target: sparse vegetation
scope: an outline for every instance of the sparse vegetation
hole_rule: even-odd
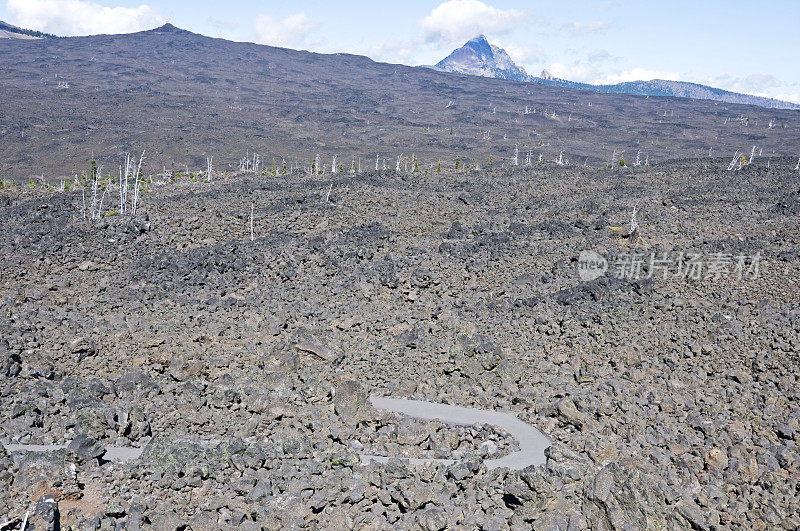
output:
[[[137,35],[74,39],[61,48],[34,42],[28,55],[4,44],[0,169],[24,188],[0,194],[0,288],[0,430],[5,442],[58,443],[91,436],[84,456],[72,449],[30,459],[0,452],[0,515],[23,515],[50,491],[60,495],[62,527],[201,529],[369,526],[377,528],[733,528],[797,527],[797,373],[796,346],[797,196],[799,132],[776,125],[789,112],[748,108],[748,127],[735,126],[740,107],[679,99],[637,98],[457,76],[345,57],[213,41],[167,29]],[[488,470],[489,461],[512,454],[522,443],[479,423],[454,426],[382,414],[369,404],[371,395],[407,397],[496,410],[547,429],[550,446],[542,467]],[[68,92],[37,83],[39,62],[75,82]],[[368,456],[454,460],[420,468],[401,461],[366,464]],[[106,447],[148,449],[123,466],[101,453]],[[693,255],[716,255],[716,272],[729,268],[729,279],[715,279]],[[753,264],[762,255],[767,274],[735,277]],[[581,262],[604,267],[591,281],[579,275]],[[65,179],[63,153],[80,162]]]

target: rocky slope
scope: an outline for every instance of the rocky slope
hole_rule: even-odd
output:
[[[632,157],[641,149],[655,162],[674,158],[733,155],[736,150],[750,150],[754,144],[769,154],[797,155],[800,138],[796,112],[695,100],[592,93],[558,87],[463,75],[375,62],[363,57],[341,54],[326,55],[213,39],[168,26],[135,34],[0,42],[0,177],[25,180],[43,175],[71,177],[94,157],[106,172],[116,173],[125,153],[147,151],[143,172],[200,170],[212,156],[217,170],[233,170],[247,153],[260,153],[263,162],[306,166],[318,154],[329,167],[334,154],[348,170],[354,159],[373,168],[376,154],[392,168],[398,156],[421,159],[426,166],[440,161],[452,168],[456,158],[483,165],[510,161],[515,151],[541,153],[546,160],[558,159],[562,151],[567,160],[598,164],[623,151]]]
[[[55,36],[48,34],[37,31],[23,29],[4,22],[0,20],[0,39],[29,39],[52,38]]]
[[[113,213],[96,222],[82,220],[82,194],[24,187],[0,191],[0,433],[4,442],[41,443],[80,441],[69,450],[37,455],[0,453],[0,513],[18,521],[45,495],[55,496],[62,528],[138,529],[415,528],[659,529],[798,528],[800,509],[798,366],[800,299],[796,275],[800,262],[800,192],[795,159],[762,157],[738,172],[725,171],[725,159],[676,161],[656,166],[612,169],[554,165],[440,173],[370,172],[334,175],[217,175],[211,184],[185,175],[149,188],[134,219]],[[487,440],[503,440],[482,426],[463,431],[375,411],[368,403],[369,395],[407,396],[512,413],[544,430],[554,441],[544,466],[513,472],[483,468]],[[760,276],[662,276],[644,260],[641,278],[606,276],[586,282],[578,274],[580,252],[590,248],[611,260],[632,250],[650,256],[722,253],[761,255]],[[420,456],[464,450],[458,465],[414,468],[402,463],[362,464],[359,452]],[[122,464],[103,461],[101,444],[144,446],[142,458]],[[636,206],[640,236],[633,242],[613,227],[626,227]],[[40,530],[54,512],[46,498],[31,521]],[[104,212],[110,214],[116,190],[110,189]]]

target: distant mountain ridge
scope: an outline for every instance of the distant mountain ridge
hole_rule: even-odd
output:
[[[368,168],[377,155],[392,169],[403,152],[422,161],[493,160],[500,166],[511,161],[516,147],[523,158],[533,148],[547,160],[567,159],[585,164],[606,164],[615,149],[631,156],[647,144],[650,164],[682,158],[708,157],[706,149],[728,157],[755,144],[771,155],[796,157],[800,129],[789,127],[767,133],[769,122],[791,123],[797,112],[675,98],[668,102],[675,118],[653,119],[666,108],[664,100],[619,94],[605,94],[477,76],[465,76],[403,65],[375,62],[366,57],[342,53],[324,54],[207,37],[166,25],[155,29],[129,34],[26,40],[0,38],[0,176],[22,181],[31,176],[73,176],[72,167],[85,168],[92,158],[105,168],[116,168],[124,154],[146,149],[146,172],[206,167],[210,156],[217,167],[235,166],[247,153],[258,153],[262,161],[296,167],[319,155],[326,160],[366,161]],[[746,113],[749,118],[745,125],[733,124],[733,118]],[[521,114],[526,105],[550,113]],[[682,134],[691,130],[691,142]]]
[[[52,38],[56,36],[49,34],[33,30],[28,30],[0,21],[0,38],[32,39],[47,38]]]
[[[596,85],[571,81],[554,77],[546,69],[538,76],[529,75],[523,68],[517,66],[507,53],[502,48],[489,44],[484,35],[478,35],[430,68],[441,71],[525,82],[539,83],[544,85],[565,87],[604,93],[628,94],[633,95],[678,97],[754,105],[769,108],[800,109],[800,105],[775,99],[738,93],[695,83],[657,79],[627,82],[609,85]]]

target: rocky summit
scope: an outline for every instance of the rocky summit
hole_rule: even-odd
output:
[[[528,81],[530,77],[523,68],[518,67],[504,50],[494,45],[489,44],[484,35],[480,35],[468,41],[464,46],[455,50],[447,57],[436,64],[434,68],[443,71],[472,75],[519,81]]]

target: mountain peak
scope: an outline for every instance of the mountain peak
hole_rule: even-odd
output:
[[[161,26],[148,31],[157,34],[191,34],[191,32],[180,28],[168,22]]]
[[[154,31],[162,32],[178,33],[186,31],[168,22],[155,29]]]
[[[464,46],[455,50],[447,57],[433,67],[443,71],[521,81],[526,81],[530,78],[523,69],[517,66],[502,48],[489,44],[485,36],[481,34],[469,40]]]
[[[543,69],[545,70],[542,70],[539,76],[541,79],[548,80],[554,80],[555,78],[547,69]]]

